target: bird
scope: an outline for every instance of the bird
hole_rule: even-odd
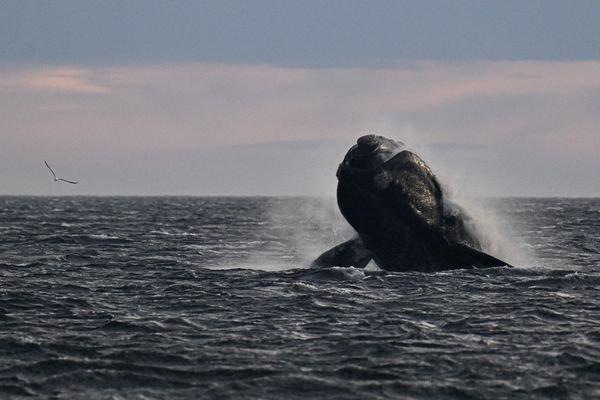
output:
[[[73,181],[72,181],[57,177],[57,176],[55,173],[46,161],[44,161],[45,164],[52,174],[55,182],[60,181],[62,181],[71,184],[76,184],[79,182]]]

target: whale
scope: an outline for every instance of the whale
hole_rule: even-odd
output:
[[[433,272],[448,270],[512,266],[483,250],[482,240],[471,217],[461,206],[446,197],[442,186],[427,164],[416,154],[405,147],[402,142],[376,135],[366,135],[359,138],[346,154],[337,171],[337,201],[340,212],[356,232],[354,237],[326,251],[313,261],[312,267],[349,267],[364,268],[372,261],[383,270]]]

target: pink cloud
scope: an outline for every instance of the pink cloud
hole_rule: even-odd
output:
[[[428,108],[440,106],[478,96],[499,96],[514,95],[551,94],[558,95],[588,88],[600,88],[600,62],[549,62],[519,61],[517,62],[485,62],[457,64],[429,64],[425,72],[427,76],[411,95],[407,106]]]
[[[139,175],[131,175],[131,183],[147,179],[145,168],[160,157],[163,166],[182,165],[181,170],[169,170],[173,177],[190,177],[181,154],[193,160],[222,146],[214,171],[234,163],[237,152],[228,153],[227,146],[269,142],[313,141],[315,150],[322,139],[341,143],[339,153],[332,147],[313,156],[306,150],[293,169],[283,157],[275,157],[277,147],[257,146],[266,149],[259,160],[250,160],[244,175],[260,180],[265,168],[281,173],[281,181],[289,182],[288,174],[304,175],[307,185],[321,177],[331,184],[336,164],[349,144],[366,132],[396,137],[423,154],[446,142],[466,150],[442,149],[441,154],[464,171],[471,185],[486,188],[486,182],[503,182],[497,193],[511,193],[511,186],[521,178],[524,192],[545,173],[551,173],[551,164],[573,166],[572,172],[565,172],[562,183],[549,178],[535,193],[554,193],[553,184],[567,186],[569,181],[588,176],[597,168],[577,169],[582,160],[593,166],[600,155],[598,128],[600,119],[600,62],[545,62],[521,61],[453,63],[416,62],[414,69],[307,69],[254,65],[187,64],[90,68],[60,68],[38,67],[0,70],[0,118],[3,122],[1,135],[4,147],[12,146],[14,160],[47,157],[47,153],[79,158],[77,162],[104,163],[128,170],[133,158],[141,164]],[[236,180],[238,175],[231,173],[228,179]],[[108,179],[104,184],[109,188],[113,181]],[[482,170],[478,179],[471,178]]]
[[[73,93],[98,94],[109,93],[111,89],[93,82],[95,71],[91,69],[63,68],[56,68],[52,69],[34,71],[22,74],[15,81],[13,87],[20,87],[36,91],[51,91]]]
[[[417,62],[415,69],[316,69],[284,68],[265,65],[187,64],[93,68],[42,68],[8,72],[0,81],[0,87],[22,90],[30,99],[26,105],[6,105],[18,115],[28,106],[45,113],[29,112],[29,131],[40,131],[69,142],[74,136],[91,144],[120,148],[184,148],[284,140],[325,139],[352,137],[387,126],[399,125],[413,127],[425,141],[458,141],[492,143],[502,140],[508,133],[533,133],[549,119],[556,119],[557,132],[570,124],[569,117],[585,121],[569,129],[570,136],[589,131],[589,127],[600,123],[596,115],[578,106],[584,102],[581,93],[600,87],[600,62],[546,62],[521,61],[454,63]],[[475,115],[472,110],[490,100],[535,95],[539,97],[525,109],[511,109],[510,119],[503,111],[490,109],[485,116]],[[567,96],[575,115],[567,116],[562,103]],[[106,94],[100,98],[72,98],[81,94]],[[26,128],[21,121],[14,121],[15,131]],[[60,118],[53,118],[52,113],[61,113]],[[12,120],[8,111],[5,120]],[[575,142],[589,143],[589,139]]]

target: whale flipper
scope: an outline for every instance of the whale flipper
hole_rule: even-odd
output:
[[[472,268],[485,268],[502,266],[513,267],[513,266],[503,261],[484,252],[460,243],[455,243],[450,245],[448,251],[448,264],[453,267],[450,269],[463,268],[467,269]]]
[[[354,238],[338,245],[328,250],[315,259],[311,265],[311,267],[321,267],[323,268],[336,266],[343,267],[350,267],[363,268],[371,261],[372,257],[370,251],[365,246],[360,238]]]

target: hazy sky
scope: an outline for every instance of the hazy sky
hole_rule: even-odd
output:
[[[423,1],[146,1],[4,1],[0,8],[0,194],[123,194],[209,195],[252,194],[335,195],[335,169],[350,145],[363,133],[380,133],[403,141],[425,158],[441,178],[469,193],[480,195],[535,195],[600,196],[600,1]],[[42,163],[45,159],[66,179],[80,180],[80,185],[55,184]]]

